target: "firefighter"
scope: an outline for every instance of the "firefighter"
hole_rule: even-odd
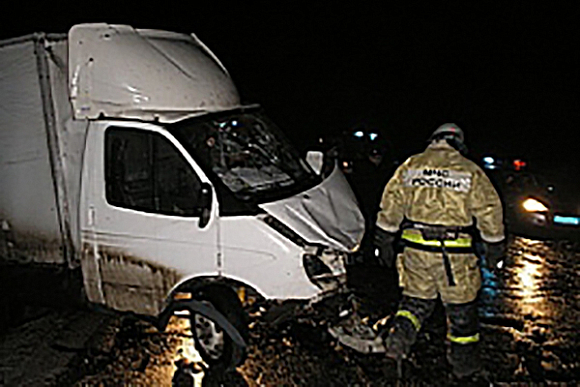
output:
[[[444,124],[434,131],[424,152],[410,157],[397,170],[384,189],[375,227],[375,244],[378,248],[379,259],[388,266],[396,264],[403,296],[385,341],[386,355],[399,361],[407,356],[421,326],[434,309],[437,298],[440,297],[444,305],[448,323],[448,360],[456,377],[461,378],[474,374],[480,370],[478,343],[480,339],[477,306],[477,297],[481,282],[478,259],[474,252],[473,239],[478,239],[485,248],[487,264],[495,268],[505,253],[505,242],[502,205],[498,194],[483,170],[464,156],[467,152],[462,131],[456,124]],[[395,255],[393,243],[398,232],[405,248],[401,254]]]

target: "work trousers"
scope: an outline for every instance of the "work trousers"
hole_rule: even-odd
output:
[[[475,299],[481,286],[480,268],[478,262],[478,258],[471,252],[458,254],[454,253],[448,254],[451,272],[455,285],[450,285],[444,265],[444,260],[441,252],[423,251],[415,248],[405,247],[404,252],[397,257],[397,269],[399,276],[399,284],[403,289],[403,295],[420,299],[435,299],[439,296],[444,303],[460,304],[469,303]]]

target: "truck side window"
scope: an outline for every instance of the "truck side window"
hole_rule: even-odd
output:
[[[114,127],[107,129],[105,136],[105,163],[106,199],[111,205],[148,212],[170,215],[187,216],[199,216],[201,212],[199,205],[199,196],[201,189],[201,182],[185,159],[169,141],[159,134],[131,129]]]

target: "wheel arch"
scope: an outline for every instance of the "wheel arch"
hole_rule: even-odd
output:
[[[263,300],[265,297],[252,285],[245,282],[230,277],[220,276],[199,276],[195,277],[191,277],[176,284],[168,294],[165,304],[166,309],[174,300],[186,298],[189,292],[194,299],[196,293],[209,286],[218,286],[230,288],[237,294],[242,304],[249,298],[256,300]]]
[[[247,345],[247,329],[239,328],[225,317],[214,305],[207,303],[207,299],[203,296],[205,291],[217,291],[229,293],[231,297],[239,302],[240,312],[247,318],[240,295],[240,289],[243,289],[244,297],[248,291],[255,297],[261,297],[257,291],[248,284],[229,278],[221,276],[204,276],[202,277],[194,277],[180,283],[172,289],[167,298],[165,307],[158,317],[156,322],[158,331],[164,331],[168,324],[171,317],[178,311],[186,310],[191,314],[198,313],[212,320],[220,326],[228,335],[232,340],[235,345],[232,364],[237,365],[244,358]]]

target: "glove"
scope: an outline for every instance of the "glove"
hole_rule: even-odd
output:
[[[380,265],[388,266],[388,268],[392,268],[394,266],[395,258],[395,253],[393,245],[395,238],[395,234],[386,231],[377,226],[374,232],[374,241],[375,249],[378,249],[377,257]]]
[[[484,254],[488,268],[493,271],[497,271],[502,268],[504,261],[506,257],[506,245],[504,241],[493,243],[483,242],[484,248],[485,253]]]

